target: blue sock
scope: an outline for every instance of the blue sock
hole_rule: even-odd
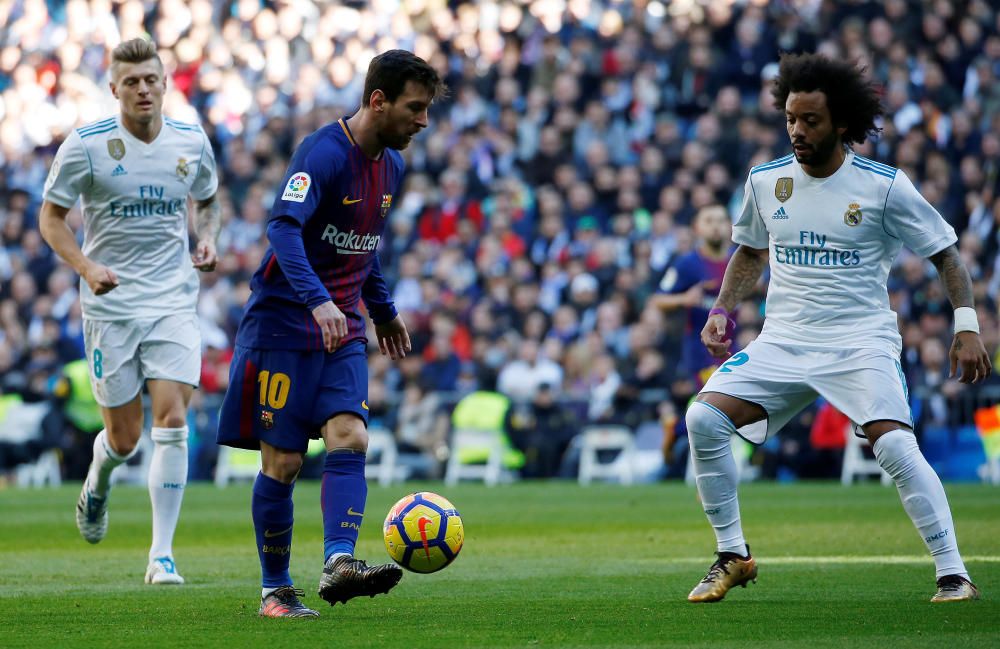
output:
[[[293,517],[293,505],[292,494],[295,483],[287,485],[259,472],[254,484],[252,499],[252,514],[255,530],[257,547],[262,571],[262,587],[273,588],[285,585],[292,585],[289,569],[292,535]]]
[[[322,480],[321,503],[323,514],[324,536],[324,561],[334,554],[344,553],[353,555],[363,517],[367,494],[367,484],[365,478],[365,454],[351,449],[336,449],[326,455]]]

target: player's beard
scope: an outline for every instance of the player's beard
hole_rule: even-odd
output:
[[[839,137],[836,131],[831,131],[830,134],[815,145],[811,145],[812,151],[804,155],[794,153],[798,163],[812,167],[820,167],[826,164],[831,158],[839,143]]]

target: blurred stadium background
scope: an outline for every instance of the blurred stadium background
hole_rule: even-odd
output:
[[[362,2],[174,0],[0,0],[0,484],[28,484],[83,478],[100,418],[88,394],[76,276],[44,245],[36,228],[42,187],[56,147],[73,128],[116,112],[105,77],[109,50],[121,40],[148,33],[158,45],[170,76],[165,114],[204,125],[219,161],[224,218],[218,271],[204,277],[199,310],[203,327],[204,366],[192,413],[192,479],[220,481],[256,469],[241,456],[218,457],[214,427],[248,283],[266,245],[263,225],[293,148],[309,131],[356,110],[367,64],[376,53],[396,46],[414,51],[437,67],[453,90],[450,98],[434,104],[430,128],[406,151],[408,175],[383,239],[383,267],[416,346],[406,361],[393,365],[372,350],[370,404],[373,430],[385,431],[383,460],[400,453],[383,478],[442,478],[450,456],[471,462],[484,443],[459,452],[455,431],[472,428],[503,430],[506,440],[490,478],[576,477],[594,445],[615,440],[608,427],[623,427],[634,462],[613,464],[612,475],[637,482],[685,478],[686,456],[682,412],[697,386],[697,370],[679,362],[687,318],[645,307],[672,261],[695,245],[690,222],[698,208],[714,202],[737,210],[747,168],[787,153],[782,115],[772,108],[768,90],[780,51],[816,51],[859,61],[883,87],[888,111],[881,138],[857,148],[860,153],[903,169],[960,234],[960,251],[973,277],[984,342],[995,357],[998,349],[997,299],[1000,288],[1000,2],[983,0],[616,1],[584,0],[381,0]],[[903,362],[923,450],[945,480],[1000,479],[1000,380],[969,388],[947,377],[951,309],[929,263],[904,253],[893,268],[889,290],[904,338]],[[745,453],[746,476],[769,479],[839,478],[848,435],[839,414],[817,403],[766,446]],[[751,341],[762,323],[764,285],[739,312],[740,343]],[[606,430],[584,445],[575,435],[596,425]],[[122,476],[143,483],[141,462]]]

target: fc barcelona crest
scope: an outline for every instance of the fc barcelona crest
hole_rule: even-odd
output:
[[[175,170],[178,178],[182,179],[186,178],[189,172],[188,164],[185,158],[181,157],[179,159]]]
[[[121,160],[125,154],[125,148],[123,140],[116,138],[107,141],[107,149],[110,156],[115,160]]]
[[[793,190],[793,179],[790,177],[781,177],[776,182],[774,192],[776,198],[782,203],[786,201],[791,197]]]
[[[274,417],[273,412],[265,410],[264,409],[261,413],[260,419],[262,427],[266,430],[272,429],[274,425]]]
[[[862,212],[858,203],[850,203],[848,209],[845,213],[844,218],[845,223],[849,226],[856,226],[860,224],[862,220]]]
[[[381,216],[384,220],[391,206],[392,202],[392,194],[383,194],[382,199],[380,211]]]

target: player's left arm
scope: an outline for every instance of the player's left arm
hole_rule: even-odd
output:
[[[990,358],[980,337],[978,320],[974,305],[972,281],[955,245],[951,245],[928,257],[937,269],[947,295],[955,311],[955,332],[949,355],[950,361],[950,375],[954,376],[958,367],[962,370],[958,381],[964,383],[975,383],[984,380],[990,376],[992,368]]]
[[[206,134],[202,130],[202,152],[199,162],[198,173],[191,187],[191,193],[194,200],[194,223],[197,242],[192,258],[193,265],[200,271],[213,271],[218,261],[216,242],[221,229],[221,207],[217,199],[218,179],[216,162],[211,144]]]
[[[372,268],[361,289],[362,298],[375,325],[376,336],[381,353],[395,360],[403,358],[411,349],[411,343],[405,323],[395,308],[381,269],[380,261],[377,254],[373,261]]]
[[[195,201],[195,212],[194,217],[196,234],[198,239],[195,251],[192,255],[192,261],[197,269],[203,271],[213,271],[218,261],[216,242],[221,229],[221,208],[215,194],[206,199]]]

